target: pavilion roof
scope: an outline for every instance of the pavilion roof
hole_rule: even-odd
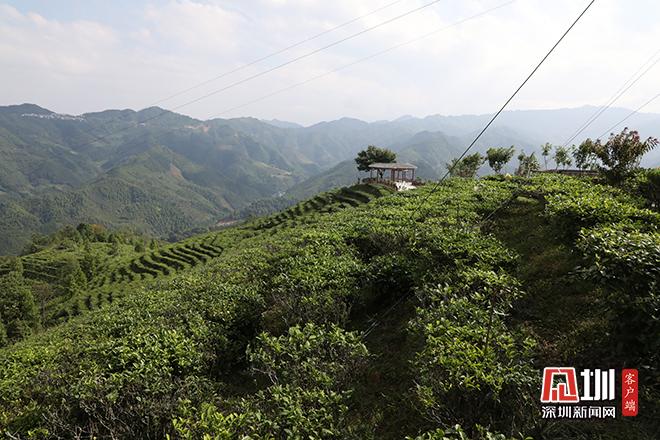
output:
[[[374,163],[368,166],[370,167],[368,168],[377,169],[410,170],[417,169],[417,166],[407,163]]]

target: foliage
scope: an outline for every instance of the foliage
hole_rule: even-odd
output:
[[[644,365],[645,376],[650,383],[657,379],[659,373],[657,368],[660,336],[659,314],[660,306],[658,261],[660,261],[660,242],[658,232],[660,225],[660,215],[643,207],[645,201],[619,188],[594,184],[578,179],[544,176],[536,178],[534,186],[545,200],[547,215],[557,223],[567,236],[569,243],[576,239],[575,248],[581,254],[582,260],[573,273],[596,286],[597,296],[592,301],[598,305],[602,344],[612,347],[606,354],[619,362]],[[655,397],[648,397],[650,402],[657,401]]]
[[[369,171],[369,166],[374,163],[392,163],[396,161],[396,153],[388,149],[377,147],[369,144],[368,149],[358,152],[355,162],[359,171]]]
[[[0,277],[0,322],[2,326],[0,341],[7,339],[11,341],[19,339],[29,335],[39,322],[38,316],[33,294],[21,275],[16,272],[11,272]]]
[[[406,437],[406,440],[515,440],[515,437],[507,437],[506,435],[498,433],[493,433],[484,428],[479,425],[475,426],[476,431],[475,435],[470,435],[459,425],[455,425],[453,428],[439,429],[422,434],[415,437]]]
[[[480,153],[476,153],[464,156],[462,159],[454,158],[450,163],[446,164],[447,169],[452,177],[456,177],[471,178],[475,177],[477,172],[486,160]]]
[[[584,274],[611,288],[619,290],[635,291],[642,295],[646,292],[651,293],[660,290],[660,267],[658,263],[660,259],[660,232],[654,232],[644,233],[624,224],[616,224],[591,229],[582,229],[577,244],[578,249],[590,256],[593,265],[583,271]]]
[[[279,243],[278,256],[272,261],[271,276],[268,286],[268,298],[272,305],[265,315],[265,325],[269,330],[280,331],[294,325],[307,322],[324,323],[340,322],[345,323],[348,316],[351,295],[357,287],[357,277],[362,269],[360,263],[335,234],[314,231],[287,237],[286,244]]]
[[[501,147],[499,148],[489,148],[487,151],[487,158],[489,165],[497,174],[501,174],[502,168],[512,159],[516,147],[512,146],[508,148]]]
[[[565,168],[566,166],[570,166],[572,163],[572,158],[571,160],[569,149],[563,146],[555,146],[554,160],[556,164],[556,168],[561,166]]]
[[[632,185],[631,191],[634,193],[639,194],[647,200],[650,208],[660,211],[660,169],[650,169],[639,172],[632,178],[625,182]]]
[[[519,165],[516,171],[517,176],[529,177],[534,171],[537,171],[541,168],[534,152],[527,156],[523,150],[517,157],[519,161]]]
[[[516,283],[507,276],[486,271],[469,270],[442,286],[424,293],[428,306],[417,311],[418,316],[412,324],[415,331],[425,339],[424,349],[417,354],[415,365],[418,372],[418,394],[423,405],[433,418],[439,421],[450,420],[470,425],[477,423],[496,424],[507,426],[526,423],[526,408],[530,403],[526,397],[534,384],[534,370],[530,362],[533,341],[508,329],[501,317],[511,308],[511,301],[517,296]]]
[[[283,438],[296,439],[356,439],[348,425],[347,414],[346,395],[339,393],[317,389],[304,389],[290,386],[274,385],[249,398],[239,401],[234,411],[227,413],[222,412],[214,405],[204,404],[199,411],[186,409],[181,417],[174,420],[173,424],[177,437],[188,440],[199,439],[217,440],[234,439],[274,440]]]
[[[595,140],[588,139],[581,144],[578,149],[578,153],[580,158],[580,164],[585,164],[591,162],[595,162],[597,167],[610,182],[618,184],[622,182],[633,170],[637,168],[643,155],[650,151],[658,145],[658,139],[650,137],[644,141],[642,141],[637,131],[630,131],[626,126],[620,134],[611,134],[609,140],[603,145],[599,139]]]
[[[587,183],[578,179],[570,178],[561,178],[557,179],[549,176],[535,178],[534,185],[543,195],[546,202],[546,211],[548,216],[561,223],[567,236],[574,237],[582,227],[590,227],[600,224],[625,222],[638,224],[642,229],[660,224],[660,216],[652,211],[643,208],[638,200],[618,189],[608,186]]]
[[[588,263],[578,271],[584,277],[594,281],[604,287],[609,293],[607,301],[616,312],[616,332],[624,343],[626,353],[644,357],[651,355],[655,356],[660,350],[660,245],[660,232],[641,232],[635,228],[625,224],[614,224],[591,229],[582,229],[577,242],[577,247],[585,257]]]
[[[307,389],[315,387],[337,390],[345,388],[347,384],[358,371],[368,353],[366,348],[355,333],[346,332],[335,324],[325,328],[309,323],[302,327],[297,326],[291,327],[286,335],[274,337],[264,332],[256,338],[254,346],[248,348],[248,358],[252,365],[253,371],[268,378],[272,384],[288,384]]]
[[[551,152],[553,148],[552,144],[548,143],[546,143],[541,146],[541,153],[543,157],[544,163],[544,169],[548,170],[547,169],[547,159]]]
[[[516,254],[487,230],[520,194],[537,199],[534,215],[539,224],[562,224],[573,236],[560,242],[567,254],[579,249],[584,259],[581,272],[603,285],[599,305],[607,302],[613,316],[627,317],[624,321],[652,325],[652,296],[640,292],[655,289],[658,215],[644,207],[644,199],[586,180],[544,174],[530,178],[447,179],[440,185],[385,196],[379,187],[362,186],[322,195],[272,216],[135,253],[135,242],[110,233],[101,242],[91,240],[87,228],[67,230],[67,240],[16,260],[0,260],[0,274],[20,266],[40,299],[43,286],[75,285],[74,297],[57,296],[45,306],[45,315],[90,303],[89,311],[0,350],[0,424],[10,436],[23,437],[38,430],[46,437],[260,439],[299,438],[344,439],[394,437],[380,430],[385,416],[400,427],[399,438],[427,431],[426,438],[503,438],[479,427],[506,433],[535,432],[536,423],[537,357],[540,349],[525,329],[534,320],[525,304],[543,301],[534,290],[523,296]],[[648,326],[648,339],[634,347],[640,366],[653,361],[653,327]],[[537,261],[533,250],[527,257],[532,277],[545,269],[550,257]],[[635,309],[610,301],[616,291],[627,295]],[[459,423],[463,428],[432,430]],[[99,261],[87,264],[85,255],[95,256]],[[37,271],[51,281],[37,281]],[[535,327],[535,337],[549,329]],[[109,253],[116,242],[116,257]]]
[[[347,419],[349,378],[355,378],[357,370],[368,353],[366,348],[355,334],[346,332],[334,325],[326,328],[308,324],[303,328],[291,327],[286,335],[275,337],[264,333],[256,338],[255,346],[247,350],[253,371],[270,379],[271,385],[236,403],[232,412],[224,413],[212,405],[203,404],[197,415],[188,408],[184,408],[183,415],[174,421],[174,427],[181,438],[249,438],[260,439],[293,438],[338,439],[351,437]]]

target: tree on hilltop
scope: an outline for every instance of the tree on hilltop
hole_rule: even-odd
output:
[[[541,146],[541,153],[543,157],[544,163],[544,169],[547,170],[547,159],[550,154],[553,147],[551,143],[545,143],[545,144]]]
[[[489,148],[487,151],[487,158],[489,165],[497,174],[501,174],[502,168],[512,159],[516,147],[512,146],[508,148],[503,147],[495,148]]]
[[[365,150],[360,151],[355,159],[358,171],[369,171],[369,166],[374,163],[392,163],[396,161],[396,153],[388,149],[371,145]]]
[[[564,168],[571,165],[572,161],[569,151],[566,147],[562,146],[557,146],[555,150],[554,158],[556,165],[556,170],[561,166]]]
[[[455,177],[471,178],[475,177],[478,170],[485,161],[487,159],[479,153],[474,153],[474,154],[465,156],[461,159],[455,158],[449,163],[446,166],[450,174],[450,176]]]
[[[518,155],[519,165],[515,175],[526,177],[529,177],[534,171],[538,171],[540,168],[539,160],[535,157],[535,153],[531,153],[530,155],[526,155],[524,151],[523,151]]]
[[[358,171],[368,171],[370,170],[369,166],[375,163],[394,163],[396,160],[396,153],[388,149],[371,145],[365,150],[360,151],[355,159]],[[379,171],[379,177],[382,178],[382,171]]]
[[[580,164],[591,164],[613,183],[620,183],[633,171],[639,167],[642,156],[657,146],[659,142],[657,138],[650,137],[642,141],[638,132],[634,130],[630,131],[626,126],[621,133],[617,134],[612,133],[606,143],[602,144],[600,139],[594,140],[588,139],[579,146],[575,154]]]

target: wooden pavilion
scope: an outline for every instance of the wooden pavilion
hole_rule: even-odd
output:
[[[415,174],[416,166],[408,163],[374,163],[369,165],[370,171],[370,181],[383,182],[393,184],[396,182],[413,182],[415,179]],[[375,171],[376,176],[374,179],[374,172]]]

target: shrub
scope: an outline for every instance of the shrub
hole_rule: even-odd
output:
[[[304,327],[291,327],[286,335],[274,337],[263,332],[248,350],[248,358],[251,362],[253,371],[268,378],[272,384],[288,384],[304,388],[316,387],[335,390],[344,388],[358,373],[368,354],[367,349],[356,334],[345,331],[335,325],[325,328],[308,322]]]
[[[11,272],[0,277],[0,321],[3,325],[3,329],[6,333],[6,338],[11,341],[15,341],[23,338],[32,332],[39,322],[37,309],[32,292],[21,275],[16,272]]]
[[[243,438],[259,439],[299,438],[324,439],[338,439],[355,438],[347,416],[351,382],[369,353],[356,334],[347,332],[336,326],[321,327],[310,323],[302,327],[291,327],[286,335],[276,337],[262,333],[248,350],[252,371],[269,379],[271,384],[265,389],[231,403],[226,403],[227,409],[223,411],[214,405],[204,403],[197,412],[185,404],[181,416],[174,420],[173,425],[178,435],[185,439],[202,438],[225,439]]]
[[[527,423],[529,399],[528,394],[535,382],[536,374],[531,362],[533,341],[508,329],[501,316],[509,310],[511,302],[517,295],[516,283],[508,276],[486,271],[473,270],[451,278],[444,286],[424,292],[422,299],[426,307],[418,309],[417,316],[411,325],[412,330],[424,339],[424,348],[415,356],[414,365],[418,375],[418,397],[429,415],[439,422],[444,423],[449,420],[470,425],[477,423],[496,424],[510,427]]]
[[[611,134],[607,142],[603,145],[599,138],[595,141],[588,139],[581,144],[578,149],[576,155],[582,163],[595,162],[597,168],[610,182],[618,184],[624,181],[630,174],[634,170],[638,167],[642,156],[657,146],[658,140],[654,138],[650,137],[644,141],[642,141],[637,131],[630,131],[626,126],[620,134]]]
[[[633,193],[639,194],[647,200],[649,206],[656,211],[660,211],[660,169],[648,169],[650,170],[645,170],[638,173],[633,178],[625,182],[630,185]]]
[[[486,158],[479,153],[475,153],[470,155],[467,155],[461,159],[457,158],[452,159],[452,161],[446,165],[448,171],[452,177],[456,177],[471,178],[475,177],[477,172],[486,160]]]
[[[527,155],[523,151],[518,155],[519,165],[515,174],[518,176],[528,177],[534,172],[540,170],[540,165],[534,153]]]
[[[226,439],[263,440],[288,439],[358,439],[353,433],[347,415],[346,394],[316,389],[304,389],[290,386],[274,385],[240,401],[235,408],[226,413],[211,404],[204,404],[199,411],[187,409],[182,415],[173,421],[173,426],[178,437],[185,439],[205,439],[222,440]]]
[[[619,189],[608,186],[593,184],[576,178],[559,178],[547,176],[533,178],[532,189],[539,192],[545,199],[547,216],[559,223],[560,228],[566,231],[566,235],[571,238],[575,238],[581,228],[623,222],[637,225],[641,230],[652,229],[660,225],[660,215],[642,207],[644,202],[627,194]]]
[[[322,323],[344,323],[348,317],[352,297],[357,289],[359,279],[363,269],[361,263],[353,254],[352,250],[336,235],[314,231],[306,231],[294,237],[290,236],[281,237],[273,243],[270,273],[270,280],[263,290],[271,306],[265,315],[265,329],[279,333],[294,325],[309,322]]]
[[[456,425],[452,428],[439,429],[432,431],[430,431],[412,438],[413,437],[406,437],[406,440],[515,440],[515,437],[509,437],[500,433],[493,433],[484,428],[479,425],[475,426],[474,431],[475,431],[474,435],[469,435],[460,425]],[[531,440],[530,436],[525,438],[530,440]],[[517,438],[523,438],[522,436]]]
[[[648,355],[656,356],[660,349],[660,232],[643,233],[626,225],[619,224],[591,229],[582,229],[576,246],[586,258],[586,266],[579,268],[579,273],[602,286],[608,294],[606,300],[615,315],[615,333],[618,340],[623,342],[622,347],[626,353],[644,358]]]

